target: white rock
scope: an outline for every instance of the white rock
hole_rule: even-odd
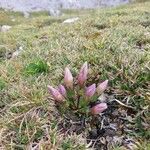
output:
[[[24,13],[23,11],[23,14],[25,18],[29,18],[30,16],[30,14],[29,13],[25,11]]]
[[[49,10],[49,15],[52,16],[56,17],[61,15],[61,11],[57,9],[53,9]]]
[[[12,55],[12,58],[16,58],[19,54],[20,53],[17,49]]]
[[[8,25],[4,25],[2,26],[1,27],[1,32],[6,32],[12,28],[12,27]]]
[[[19,56],[18,55],[22,52],[20,51],[23,51],[23,47],[21,46],[13,53],[11,58],[15,58]]]
[[[77,17],[75,18],[66,19],[63,23],[72,23],[77,21],[78,20],[80,19]]]

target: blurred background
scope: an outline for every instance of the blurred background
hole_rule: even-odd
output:
[[[41,11],[45,10],[50,12],[51,15],[59,15],[60,13],[60,9],[72,9],[93,8],[109,6],[115,6],[128,3],[132,0],[41,0],[43,1],[39,0],[0,0],[0,6],[1,8],[10,9],[15,11],[19,11],[24,13],[36,11]]]

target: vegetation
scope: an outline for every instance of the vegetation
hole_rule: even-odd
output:
[[[62,121],[47,89],[47,85],[55,86],[59,84],[63,77],[63,70],[67,65],[71,70],[73,76],[77,75],[79,69],[82,64],[87,61],[90,65],[90,69],[89,74],[91,78],[88,80],[88,84],[99,83],[105,80],[109,79],[109,87],[105,93],[111,96],[119,103],[122,108],[124,103],[126,108],[132,108],[132,115],[126,118],[131,128],[127,136],[135,140],[134,149],[145,150],[149,150],[150,128],[149,124],[150,120],[149,103],[150,105],[150,13],[150,2],[144,2],[142,3],[136,3],[115,8],[77,11],[77,10],[64,11],[64,15],[56,18],[50,16],[45,12],[31,14],[30,18],[24,18],[23,14],[0,10],[0,25],[11,25],[12,27],[8,32],[0,32],[0,149],[14,149],[19,150],[35,148],[44,149],[80,150],[88,149],[90,144],[83,135],[76,132],[67,134],[62,131],[59,126]],[[71,24],[62,24],[64,20],[72,17],[79,17],[79,20]],[[112,149],[126,149],[119,143],[110,148]],[[21,47],[24,49],[16,57],[12,57],[14,53]]]

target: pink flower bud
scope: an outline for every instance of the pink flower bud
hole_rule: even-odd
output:
[[[96,84],[92,84],[92,85],[86,88],[86,92],[85,93],[87,97],[91,97],[95,94],[96,90]]]
[[[73,88],[73,77],[71,72],[66,66],[64,74],[64,81],[67,88]]]
[[[88,71],[88,65],[86,61],[81,68],[79,74],[78,78],[78,82],[80,86],[84,86],[83,85],[87,79]]]
[[[94,106],[90,109],[90,111],[92,115],[96,115],[101,113],[108,108],[106,103],[99,103],[101,104],[96,104],[98,105]]]
[[[64,100],[64,97],[61,95],[59,91],[51,86],[48,86],[48,89],[50,93],[56,101],[61,102],[65,101]]]
[[[108,80],[105,80],[105,81],[99,84],[97,88],[97,91],[98,95],[102,94],[106,89],[108,85]]]
[[[64,86],[63,85],[59,85],[58,87],[58,91],[65,97],[66,97],[66,90]]]

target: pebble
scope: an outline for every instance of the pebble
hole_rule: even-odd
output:
[[[2,25],[0,30],[2,31],[0,32],[5,32],[9,31],[12,27],[8,25]]]
[[[11,58],[15,58],[19,56],[17,55],[19,55],[22,50],[23,52],[23,47],[21,45],[14,53],[13,51]]]
[[[105,94],[103,93],[104,94],[100,94],[102,95],[98,97],[98,100],[101,102],[106,102],[107,99]]]
[[[77,17],[74,18],[67,19],[62,23],[73,23],[77,21],[78,20],[80,19]]]
[[[61,11],[57,9],[52,9],[49,11],[49,15],[52,16],[57,17],[61,15]]]
[[[25,11],[26,12],[23,12],[24,17],[28,19],[30,17],[30,13],[29,13]]]

